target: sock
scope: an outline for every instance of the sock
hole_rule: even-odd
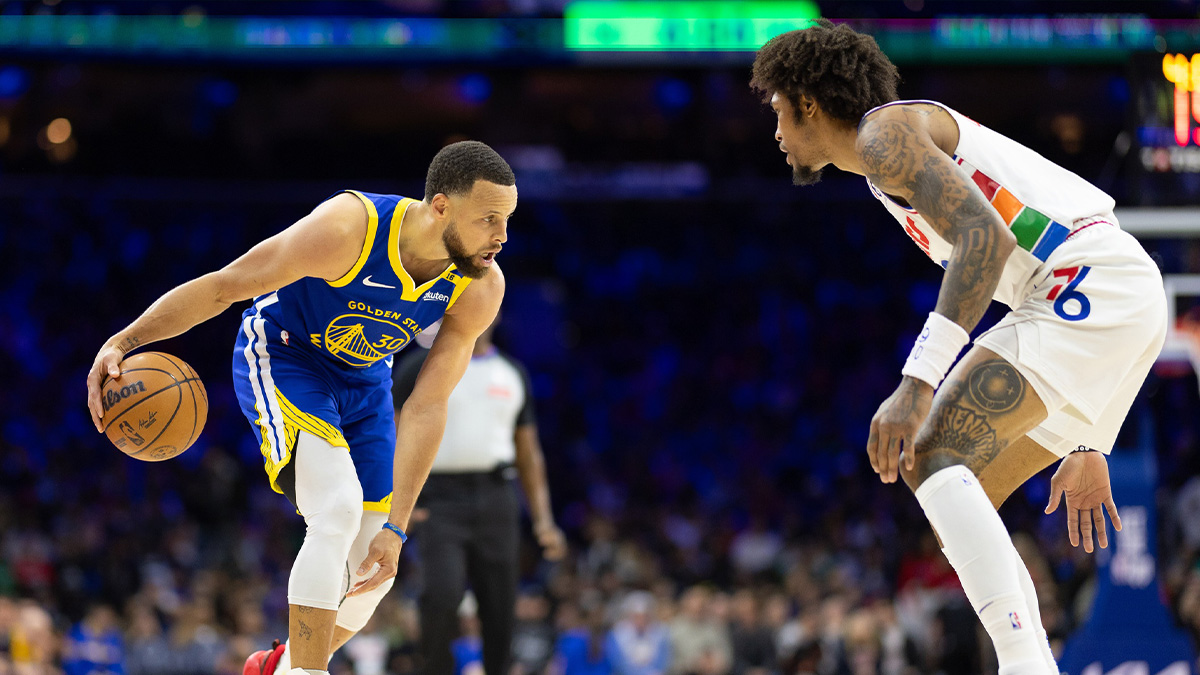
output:
[[[1052,675],[1059,675],[1059,670],[1048,641],[1048,636],[1041,620],[1039,602],[1036,593],[1036,588],[1026,565],[1020,555],[1014,548],[1018,577],[1026,600],[1027,612],[1038,638],[1039,647],[1043,658]]]
[[[287,675],[291,669],[290,654],[290,640],[284,643],[285,650],[281,656],[272,675]]]
[[[943,543],[945,555],[956,571],[964,591],[996,647],[1000,675],[1029,675],[1043,672],[1046,668],[1018,577],[1015,550],[1006,529],[983,489],[969,469],[960,464],[940,470],[928,478],[915,492],[918,501]]]

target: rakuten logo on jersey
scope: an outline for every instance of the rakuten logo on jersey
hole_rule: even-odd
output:
[[[438,301],[449,302],[450,298],[448,295],[439,292],[429,291],[421,299],[425,301],[429,301],[438,302]]]

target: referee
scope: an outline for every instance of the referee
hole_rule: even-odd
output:
[[[566,552],[565,539],[553,519],[543,457],[535,421],[529,376],[524,367],[492,344],[496,321],[476,341],[470,365],[449,399],[445,434],[417,505],[427,515],[416,534],[425,575],[424,589],[420,598],[421,649],[428,675],[442,675],[455,672],[450,644],[458,634],[458,608],[469,583],[477,600],[482,637],[484,671],[490,675],[506,675],[509,666],[518,580],[519,544],[519,505],[512,478],[519,476],[529,505],[534,533],[548,560],[559,560]],[[396,365],[393,375],[393,404],[398,411],[411,393],[427,352],[419,349]]]

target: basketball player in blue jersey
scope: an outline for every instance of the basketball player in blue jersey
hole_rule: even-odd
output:
[[[1091,552],[1093,529],[1102,548],[1107,545],[1103,509],[1120,529],[1105,457],[1166,336],[1166,303],[1158,268],[1134,238],[1117,227],[1112,197],[1025,147],[934,101],[896,101],[897,71],[870,37],[821,19],[814,26],[775,37],[757,53],[751,83],[777,113],[776,135],[798,186],[815,183],[827,164],[865,177],[870,190],[923,252],[946,271],[938,299],[901,372],[902,382],[872,418],[866,447],[871,466],[885,483],[902,478],[915,493],[996,648],[1000,675],[1059,673],[1047,643],[1029,573],[995,510],[1017,487],[1059,458],[1063,461],[1052,479],[1050,513],[1065,492],[1070,542]],[[962,360],[954,363],[993,298],[1013,310],[978,338]]]
[[[233,358],[234,390],[259,440],[271,488],[288,496],[305,519],[306,535],[291,572],[288,591],[290,610],[289,643],[252,655],[244,667],[246,675],[325,674],[330,654],[363,627],[393,582],[410,515],[444,433],[448,397],[468,367],[476,339],[495,319],[504,291],[504,278],[494,260],[507,238],[507,224],[518,199],[511,167],[486,144],[470,141],[449,145],[436,155],[428,170],[424,200],[350,191],[336,194],[286,230],[262,242],[224,268],[171,289],[102,347],[88,376],[89,407],[98,430],[104,416],[98,393],[102,376],[118,377],[120,360],[133,348],[180,334],[241,300],[254,299],[243,315]],[[391,395],[391,357],[439,318],[443,323],[395,425]]]

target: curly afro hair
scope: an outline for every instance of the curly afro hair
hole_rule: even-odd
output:
[[[509,186],[515,185],[515,177],[511,168],[505,160],[489,146],[479,141],[460,141],[446,146],[435,155],[427,171],[425,194],[426,200],[437,194],[458,195],[470,193],[476,181],[481,179],[498,185]]]
[[[897,99],[898,70],[886,57],[872,37],[858,33],[846,25],[833,23],[827,19],[817,19],[811,27],[791,31],[772,38],[758,51],[753,65],[751,87],[764,95],[766,101],[775,91],[786,97],[799,114],[799,96],[806,94],[814,98],[822,109],[833,118],[857,124],[863,115],[873,108]]]

